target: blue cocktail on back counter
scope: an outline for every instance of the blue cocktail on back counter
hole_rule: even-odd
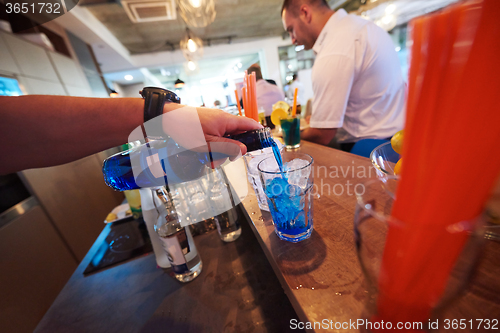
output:
[[[281,124],[283,139],[286,149],[295,149],[300,147],[300,117],[295,116],[289,118],[281,119]]]
[[[313,229],[313,204],[312,197],[313,177],[312,168],[313,158],[305,153],[282,153],[283,165],[283,172],[280,172],[278,164],[274,158],[268,158],[260,162],[258,166],[259,172],[273,220],[275,231],[279,238],[285,240],[293,242],[298,242],[310,237]]]

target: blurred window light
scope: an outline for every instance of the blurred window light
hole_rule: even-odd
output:
[[[398,45],[395,49],[396,52],[399,52],[401,49],[400,45],[399,47]]]
[[[125,80],[129,81],[133,80],[133,76],[131,75],[125,75],[124,78]]]
[[[395,16],[393,15],[386,15],[379,20],[375,22],[376,24],[385,30],[388,31],[392,30],[396,25],[397,21]]]
[[[381,19],[383,24],[389,24],[393,21],[394,17],[393,15],[387,15],[385,16]]]
[[[385,12],[388,16],[389,15],[395,12],[396,8],[396,5],[394,4],[390,4],[385,8]]]
[[[238,79],[242,79],[244,77],[245,73],[240,71],[235,73],[230,73],[227,77],[227,79],[231,79],[233,80]]]
[[[240,61],[237,65],[238,68],[242,68],[242,64]]]
[[[196,65],[193,61],[189,61],[188,64],[188,69],[192,71],[194,71],[196,69]]]
[[[295,51],[298,52],[304,50],[305,46],[303,45],[299,45],[295,47]]]
[[[211,84],[219,82],[223,82],[227,79],[226,78],[225,76],[218,76],[216,77],[205,79],[200,80],[200,84],[204,85],[207,84]]]

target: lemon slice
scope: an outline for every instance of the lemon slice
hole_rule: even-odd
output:
[[[275,125],[277,126],[281,124],[281,119],[285,119],[288,118],[288,113],[284,110],[282,108],[278,108],[274,110],[271,115],[271,122]]]
[[[403,139],[404,135],[404,130],[402,130],[398,132],[391,138],[391,145],[395,152],[399,154],[401,154],[402,150]]]
[[[290,109],[290,105],[283,101],[278,101],[277,103],[273,104],[272,109],[273,111],[277,109],[283,109],[286,113]]]
[[[108,222],[113,221],[117,219],[117,215],[114,213],[109,213],[106,218],[105,220]]]
[[[396,175],[400,175],[401,171],[402,163],[402,159],[399,159],[399,160],[395,166],[394,169],[394,174]]]

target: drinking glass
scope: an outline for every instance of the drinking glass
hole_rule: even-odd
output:
[[[231,186],[223,167],[220,167],[213,170],[213,172],[209,174],[209,184],[208,189],[209,197],[214,213],[214,218],[218,233],[222,241],[227,242],[235,241],[241,234],[241,226],[239,220],[239,216],[230,186]]]
[[[294,116],[294,117],[283,119],[281,119],[281,124],[283,139],[285,146],[287,150],[294,149],[300,147],[300,116]]]
[[[313,228],[313,202],[312,198],[313,176],[312,170],[313,162],[313,158],[309,155],[301,153],[290,152],[286,152],[281,155],[285,166],[285,172],[280,172],[278,165],[274,157],[269,157],[261,161],[258,165],[259,174],[267,200],[270,213],[271,213],[276,233],[280,239],[293,242],[298,242],[306,239],[311,236]]]
[[[363,184],[363,192],[356,193],[357,199],[354,221],[355,242],[358,258],[368,284],[368,300],[363,313],[364,320],[374,323],[388,322],[397,325],[394,321],[422,323],[421,329],[428,329],[429,319],[437,317],[463,291],[469,282],[484,239],[483,218],[479,217],[466,221],[460,221],[441,230],[431,225],[409,225],[390,217],[399,178],[387,175],[386,178],[370,180]],[[411,236],[417,234],[428,234],[431,242],[442,240],[443,244],[455,235],[466,235],[466,241],[454,264],[450,266],[449,276],[445,285],[436,288],[432,280],[439,274],[446,274],[445,260],[432,276],[420,272],[415,268],[412,273],[410,267],[422,267],[422,264],[435,266],[436,258],[442,258],[441,254],[447,250],[446,245],[430,253],[426,253],[426,244],[415,244],[408,246],[413,241]],[[387,267],[391,266],[391,272],[402,273],[401,265],[394,270],[395,265],[390,265],[390,259],[404,256],[409,252],[413,252],[412,258],[418,257],[421,262],[405,262],[404,273],[411,272],[411,285],[403,283],[403,287],[395,287],[390,281],[394,282],[393,275],[389,281]],[[393,242],[395,236],[405,238],[405,248],[394,249],[394,244],[386,245],[386,240],[391,236]],[[432,300],[428,297],[418,297],[418,291],[422,286],[428,290],[432,290]],[[392,298],[396,291],[405,297]],[[391,289],[391,294],[385,293],[386,289]],[[392,256],[396,252],[399,256]]]
[[[273,154],[272,148],[269,147],[264,149],[255,151],[249,152],[243,156],[245,164],[247,171],[248,180],[254,189],[259,207],[262,210],[269,211],[267,201],[261,182],[259,174],[257,167],[260,162],[264,159],[275,156]],[[275,140],[275,141],[280,149],[280,154],[283,150],[283,146],[280,142]]]
[[[181,186],[184,196],[187,200],[187,205],[192,219],[192,223],[199,222],[207,219],[213,216],[211,213],[208,196],[201,180],[196,180],[184,183]]]
[[[139,190],[135,189],[137,190],[128,190],[123,192],[125,196],[130,207],[130,209],[133,215],[134,219],[138,219],[142,216],[141,203],[141,199],[140,195]]]

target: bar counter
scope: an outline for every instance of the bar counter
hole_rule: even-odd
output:
[[[182,285],[156,266],[154,255],[150,254],[86,277],[81,274],[97,249],[97,243],[107,235],[105,229],[38,326],[36,332],[287,332],[298,326],[298,322],[328,323],[329,328],[317,326],[306,331],[359,331],[351,326],[335,329],[335,323],[349,323],[361,318],[367,295],[367,288],[357,257],[353,235],[353,225],[356,185],[377,176],[369,159],[303,141],[299,151],[310,154],[314,159],[314,180],[317,192],[314,197],[314,231],[309,239],[296,244],[279,240],[274,231],[270,214],[259,209],[255,195],[249,184],[248,194],[240,206],[248,223],[242,223],[242,237],[233,243],[223,244],[218,238],[217,231],[194,237],[203,261],[203,270],[200,276],[190,283]],[[488,240],[485,245],[476,273],[469,287],[441,316],[439,320],[450,319],[499,319],[500,312],[500,243]],[[450,332],[454,329],[445,329],[441,322],[439,331]],[[467,328],[456,330],[461,332],[474,331]]]
[[[252,227],[269,261],[302,322],[321,323],[326,319],[328,328],[319,331],[338,331],[335,327],[335,323],[351,323],[363,317],[362,312],[367,299],[366,283],[358,260],[354,241],[353,224],[356,199],[354,190],[362,191],[358,184],[362,184],[368,179],[376,177],[376,172],[369,159],[304,141],[297,151],[311,155],[314,160],[314,181],[317,193],[314,198],[314,232],[309,239],[295,244],[279,240],[275,233],[270,213],[259,209],[256,196],[251,188],[243,204],[252,222]],[[467,290],[458,298],[440,315],[440,331],[446,332],[453,331],[451,327],[445,330],[444,319],[471,320],[482,319],[497,320],[496,328],[500,330],[500,248],[500,242],[485,239],[484,248],[475,273]],[[340,331],[359,331],[351,326]],[[468,329],[459,329],[461,333]]]

